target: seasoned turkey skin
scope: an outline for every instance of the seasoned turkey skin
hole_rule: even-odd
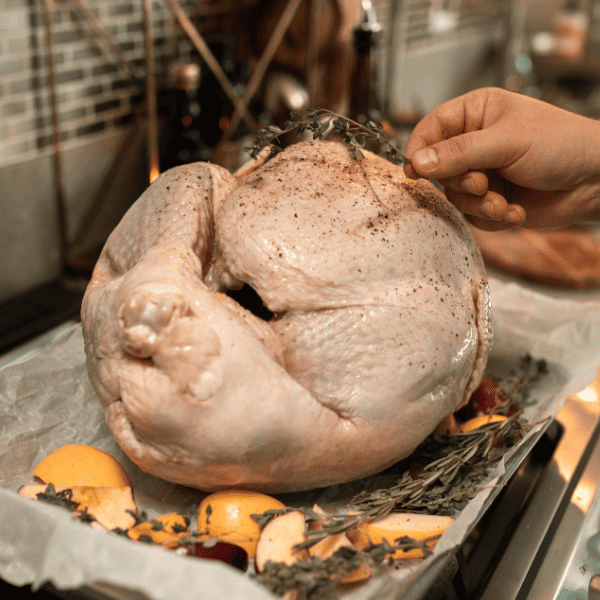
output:
[[[89,377],[105,409],[106,422],[117,442],[140,469],[167,480],[209,491],[237,487],[275,493],[310,489],[356,479],[378,472],[409,454],[446,415],[464,404],[481,379],[491,345],[491,306],[483,261],[463,217],[430,182],[407,180],[401,168],[367,151],[360,165],[343,145],[330,142],[305,142],[292,146],[265,164],[251,164],[237,177],[215,165],[197,163],[169,170],[160,176],[133,205],[106,243],[83,301],[82,318]],[[268,321],[260,320],[225,294],[246,284],[253,287],[274,317]]]

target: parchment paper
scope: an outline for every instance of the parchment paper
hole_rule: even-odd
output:
[[[66,510],[17,496],[19,486],[33,481],[30,472],[44,456],[66,443],[84,443],[103,449],[119,459],[130,476],[138,509],[147,511],[151,518],[175,510],[191,512],[205,494],[159,480],[140,471],[121,451],[106,428],[100,403],[96,398],[86,375],[81,326],[76,324],[49,345],[0,369],[0,577],[14,585],[32,584],[35,589],[48,581],[61,590],[90,586],[120,598],[148,598],[152,600],[265,600],[274,597],[246,574],[218,562],[181,557],[160,548],[139,544],[112,534],[101,533],[74,519]],[[525,417],[532,422],[557,414],[569,395],[581,391],[595,379],[600,363],[600,303],[557,300],[525,289],[516,284],[505,284],[491,278],[493,306],[494,341],[487,374],[500,374],[528,351],[534,358],[547,360],[551,371],[534,391],[538,402],[526,410]],[[396,598],[438,558],[461,544],[476,519],[491,489],[484,489],[471,501],[439,542],[431,558],[409,561],[399,570],[378,575],[362,586],[344,593],[344,597],[360,600]],[[300,494],[278,496],[288,505],[344,505],[358,490],[383,484],[384,476]],[[503,461],[492,475],[501,476],[505,467]]]

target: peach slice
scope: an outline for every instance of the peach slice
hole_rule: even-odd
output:
[[[452,517],[405,513],[391,513],[386,516],[370,523],[363,523],[356,528],[348,532],[348,537],[358,549],[365,549],[371,542],[375,544],[381,543],[385,540],[393,546],[396,539],[407,536],[417,540],[422,540],[442,534],[455,521]],[[419,549],[409,551],[397,550],[391,555],[396,559],[403,559],[423,557],[423,552]],[[437,543],[434,541],[427,544],[430,549]]]
[[[258,572],[263,571],[267,561],[280,562],[291,565],[299,560],[308,558],[305,549],[298,552],[293,551],[294,546],[305,541],[305,517],[301,511],[293,511],[275,517],[265,526],[260,535],[256,549],[255,565]]]
[[[120,487],[116,488],[83,486],[54,486],[57,493],[69,488],[72,492],[71,500],[79,504],[77,511],[81,513],[84,509],[103,526],[108,529],[120,528],[126,530],[135,525],[135,516],[125,511],[129,510],[134,512],[137,510],[130,487]],[[46,492],[47,486],[43,484],[23,485],[18,491],[21,496],[37,499],[38,494]]]

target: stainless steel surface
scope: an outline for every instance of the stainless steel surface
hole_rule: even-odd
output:
[[[600,495],[595,493],[600,482],[600,448],[597,443],[600,432],[600,403],[598,395],[600,385],[597,377],[595,383],[578,395],[571,396],[556,418],[566,430],[535,494],[524,513],[502,557],[481,596],[481,600],[560,598],[567,573],[579,568],[580,574],[576,583],[586,594],[591,572],[600,572],[600,561],[595,569],[590,565],[586,567],[582,559],[587,537],[584,533],[587,524],[598,531],[598,515],[600,511]]]

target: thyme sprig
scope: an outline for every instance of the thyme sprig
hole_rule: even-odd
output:
[[[534,359],[528,352],[521,357],[517,366],[498,382],[498,390],[501,395],[509,400],[500,408],[508,409],[511,403],[523,409],[536,403],[535,397],[531,397],[531,392],[535,385],[544,377],[548,374],[549,370],[546,360],[542,359]]]
[[[321,140],[330,134],[337,134],[341,135],[343,143],[349,147],[353,157],[359,161],[365,158],[361,150],[369,139],[380,145],[381,154],[395,164],[409,164],[410,160],[394,145],[381,123],[371,120],[362,124],[326,109],[308,109],[305,117],[297,111],[290,112],[290,119],[285,122],[283,129],[275,125],[269,125],[259,131],[253,145],[244,149],[255,159],[265,147],[269,147],[271,156],[282,150],[280,137],[295,130],[298,136],[307,131],[312,132],[313,138]]]
[[[318,600],[331,599],[338,585],[344,576],[358,568],[365,563],[372,567],[376,568],[384,564],[386,557],[397,550],[408,551],[419,549],[426,555],[432,554],[429,545],[441,536],[436,536],[422,540],[417,540],[404,536],[399,538],[392,544],[387,541],[376,544],[369,544],[363,551],[350,547],[340,547],[330,558],[311,557],[305,560],[300,560],[291,565],[287,565],[283,563],[267,562],[262,572],[253,576],[261,583],[274,593],[280,596],[291,590],[298,590],[305,600]]]
[[[79,503],[73,500],[72,501],[73,491],[69,488],[57,492],[55,487],[52,483],[48,483],[44,491],[36,494],[36,498],[45,502],[66,508],[72,512],[78,511]]]

